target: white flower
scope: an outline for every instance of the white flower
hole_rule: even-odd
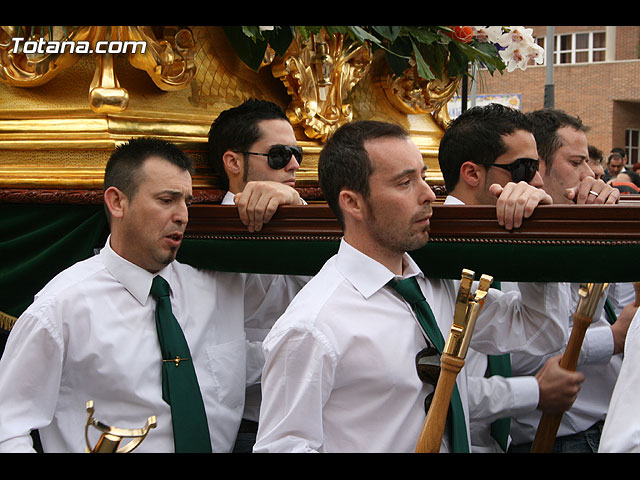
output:
[[[260,26],[258,27],[261,32],[264,31],[272,31],[274,30],[274,26]]]
[[[542,64],[544,61],[544,50],[539,44],[533,43],[528,46],[527,52],[527,56],[530,60],[534,60],[538,64]]]
[[[532,35],[533,29],[528,29],[521,26],[512,26],[507,28],[507,32],[503,34],[498,38],[497,42],[500,46],[505,47],[509,47],[513,43],[520,43],[531,44],[535,43]]]
[[[502,27],[500,26],[471,26],[474,32],[474,36],[479,42],[486,43],[497,43],[498,39],[503,32]]]
[[[543,55],[544,49],[535,43],[529,44],[516,43],[514,42],[505,49],[500,51],[499,54],[505,63],[508,72],[512,72],[516,68],[520,68],[521,70],[525,70],[530,60],[533,60],[539,64],[543,62]]]
[[[505,63],[508,72],[512,72],[515,68],[519,68],[524,71],[531,60],[538,64],[544,63],[544,49],[537,45],[532,35],[533,29],[525,28],[522,26],[511,26],[504,29],[507,31],[498,37],[497,42],[503,49],[498,52]]]

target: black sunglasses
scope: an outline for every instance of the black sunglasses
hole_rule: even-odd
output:
[[[539,168],[539,160],[528,158],[519,158],[509,164],[492,164],[488,167],[498,167],[507,170],[511,175],[513,181],[517,183],[521,181],[530,182],[534,177]]]
[[[298,164],[302,163],[303,152],[301,147],[297,146],[277,145],[271,147],[268,153],[247,152],[237,151],[235,152],[244,154],[266,156],[269,167],[276,170],[284,168],[290,161],[293,154]]]
[[[418,376],[423,383],[432,385],[434,389],[425,399],[424,405],[425,409],[425,413],[427,413],[431,404],[440,373],[440,355],[437,349],[430,345],[429,346],[421,350],[416,354],[415,363]]]

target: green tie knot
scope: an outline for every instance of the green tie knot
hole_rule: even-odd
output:
[[[166,296],[169,296],[170,288],[169,290],[169,285],[165,279],[158,275],[154,277],[151,288],[150,292],[153,297],[157,299],[158,298]]]
[[[425,300],[424,296],[421,291],[417,282],[415,276],[399,281],[392,280],[390,284],[408,303],[415,304]]]

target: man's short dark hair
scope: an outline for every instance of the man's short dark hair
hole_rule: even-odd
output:
[[[626,152],[624,148],[620,147],[613,147],[611,150],[610,154],[617,154],[621,157],[623,158],[626,157]]]
[[[228,189],[228,178],[224,168],[222,158],[225,152],[229,150],[246,151],[261,138],[261,132],[258,123],[264,120],[270,120],[279,119],[288,121],[287,116],[280,106],[266,100],[250,99],[240,105],[221,112],[211,126],[208,136],[208,164]]]
[[[492,165],[498,157],[506,152],[507,148],[502,136],[510,135],[519,130],[531,132],[531,126],[521,111],[496,103],[492,103],[485,106],[479,106],[468,109],[450,123],[440,142],[438,158],[441,171],[443,175],[447,191],[451,192],[458,184],[461,165],[468,161],[478,164],[487,165]]]
[[[126,143],[117,146],[106,164],[103,186],[103,192],[113,185],[131,199],[135,196],[141,180],[141,169],[144,162],[151,157],[159,157],[194,175],[194,168],[191,158],[177,146],[170,142],[155,138],[144,137],[132,139]],[[110,213],[106,208],[108,218]]]
[[[579,117],[570,115],[562,110],[547,108],[527,113],[526,117],[532,124],[540,161],[544,162],[547,168],[551,168],[554,156],[556,152],[562,145],[562,141],[557,132],[560,128],[566,127],[570,127],[577,131],[587,132],[589,128],[583,124]]]
[[[590,159],[599,164],[602,162],[603,158],[603,152],[599,149],[593,145],[588,145],[588,154]]]
[[[370,193],[369,179],[374,169],[370,158],[364,144],[368,141],[380,138],[391,138],[408,139],[409,135],[405,129],[398,125],[385,122],[366,120],[362,120],[346,124],[339,128],[328,140],[320,153],[318,165],[318,178],[325,199],[344,229],[344,218],[339,206],[339,194],[345,188],[361,194],[367,199]]]

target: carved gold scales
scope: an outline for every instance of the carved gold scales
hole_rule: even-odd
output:
[[[292,124],[302,126],[307,137],[314,140],[323,141],[336,129],[353,119],[353,110],[347,99],[354,86],[369,73],[373,56],[369,45],[364,45],[340,34],[330,35],[323,31],[306,40],[297,35],[283,57],[277,57],[269,50],[262,65],[271,65],[272,75],[283,82],[291,99],[286,111]],[[135,26],[81,26],[75,27],[44,29],[28,38],[34,39],[43,35],[52,40],[67,39],[74,42],[88,42],[93,47],[100,41],[146,41],[146,52],[126,53],[131,65],[146,72],[158,88],[165,91],[179,90],[187,87],[196,75],[197,66],[195,60],[196,44],[191,28]],[[445,106],[457,89],[458,79],[423,81],[417,75],[412,65],[401,77],[387,72],[374,81],[384,92],[390,103],[402,113],[416,114],[430,114],[441,127],[449,120]],[[59,53],[27,54],[13,51],[13,38],[28,31],[26,27],[0,27],[0,81],[13,86],[32,87],[46,83],[78,60],[79,54],[67,52]],[[117,113],[126,110],[129,100],[128,91],[120,86],[114,66],[113,53],[94,54],[96,60],[95,71],[89,90],[89,105],[96,113]]]
[[[44,48],[42,52],[28,53],[14,50],[13,38],[22,36],[27,40],[67,41],[78,45],[85,41],[90,47],[90,51],[95,51],[98,42],[145,42],[147,48],[134,50],[127,54],[131,65],[146,72],[160,89],[167,91],[182,89],[190,83],[196,73],[196,66],[194,61],[195,43],[190,29],[173,29],[169,27],[158,29],[147,26],[86,26],[41,28],[6,26],[0,28],[0,80],[13,86],[24,87],[34,87],[44,84],[75,63],[81,55],[70,48],[48,53]],[[111,113],[124,111],[128,107],[129,97],[127,90],[120,87],[114,67],[113,53],[95,53],[96,64],[94,76],[89,89],[89,103],[93,111],[100,113]]]

